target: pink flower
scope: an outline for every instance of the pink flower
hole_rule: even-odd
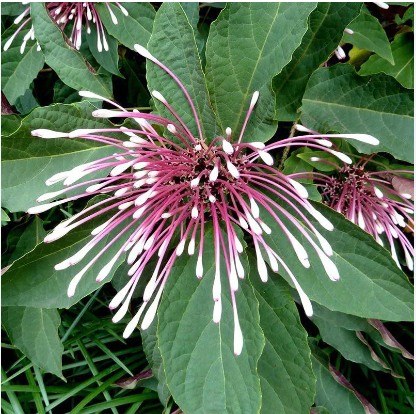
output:
[[[108,46],[103,25],[96,8],[93,2],[48,2],[46,6],[50,14],[62,31],[63,31],[68,24],[73,21],[72,31],[69,39],[75,46],[79,50],[81,46],[82,28],[84,23],[87,28],[87,33],[91,34],[90,22],[96,25],[97,31],[97,48],[100,53],[103,48],[107,51]],[[17,29],[4,46],[4,52],[8,49],[19,32],[31,21],[30,12],[30,7],[28,7],[13,21],[17,26],[23,19],[24,21]],[[33,24],[25,36],[19,52],[23,55],[28,39],[35,40]],[[118,24],[117,19],[107,2],[105,2],[112,20],[114,24]],[[124,15],[128,16],[128,12],[119,2],[114,3],[120,8]],[[38,51],[41,49],[38,43]],[[27,5],[27,2],[22,3]]]
[[[104,213],[113,212],[113,216],[92,232],[93,237],[78,253],[55,266],[58,271],[81,261],[109,233],[120,226],[115,237],[73,278],[68,289],[68,296],[74,295],[77,284],[89,268],[101,257],[105,257],[107,249],[119,238],[125,239],[123,246],[107,263],[97,275],[97,281],[102,281],[108,276],[114,264],[123,252],[128,252],[127,262],[131,265],[129,272],[130,280],[115,296],[110,304],[111,310],[120,307],[112,321],[117,322],[125,316],[132,296],[143,270],[152,258],[158,258],[153,274],[146,286],[141,307],[125,329],[124,337],[128,337],[140,321],[142,329],[146,329],[154,318],[164,287],[177,257],[183,254],[186,247],[189,255],[197,254],[195,273],[199,279],[204,276],[203,259],[205,231],[209,222],[213,226],[215,253],[215,273],[213,285],[213,322],[219,323],[222,311],[221,277],[228,277],[235,326],[234,353],[240,355],[243,345],[243,337],[239,323],[235,297],[241,279],[246,276],[240,257],[244,249],[239,235],[242,229],[252,241],[256,253],[258,272],[263,283],[268,279],[267,259],[273,272],[277,272],[280,265],[286,270],[298,292],[307,315],[312,315],[312,305],[285,261],[269,245],[265,239],[273,230],[263,221],[265,215],[271,217],[283,231],[287,239],[281,241],[293,250],[304,267],[310,267],[307,251],[281,219],[288,219],[315,250],[331,280],[339,280],[337,268],[331,260],[332,247],[308,219],[308,215],[314,216],[325,229],[332,230],[332,224],[308,202],[308,191],[303,185],[273,168],[274,161],[269,151],[288,146],[307,146],[329,152],[346,161],[350,161],[345,155],[332,149],[328,137],[314,134],[286,139],[267,146],[260,142],[243,143],[245,127],[259,98],[258,91],[254,93],[237,143],[231,143],[231,129],[226,127],[224,136],[204,137],[194,104],[182,83],[169,69],[141,46],[136,45],[135,50],[167,72],[183,91],[194,115],[199,135],[195,137],[161,92],[153,91],[153,97],[162,103],[172,113],[172,119],[137,111],[129,112],[118,104],[89,92],[79,92],[84,97],[98,98],[112,103],[118,110],[99,109],[93,112],[94,117],[113,118],[130,118],[137,122],[137,128],[83,129],[65,133],[48,130],[34,130],[31,135],[43,138],[82,138],[112,145],[118,153],[55,175],[47,181],[47,185],[63,181],[65,189],[41,196],[37,201],[47,201],[75,188],[86,187],[83,194],[31,208],[28,213],[36,214],[74,199],[97,194],[113,194],[110,198],[85,209],[59,225],[46,237],[45,242],[56,240],[74,228]],[[107,176],[74,184],[91,173],[104,170],[108,172]],[[154,128],[154,123],[165,127],[175,139],[164,137]],[[301,216],[302,224],[275,200],[279,200]],[[128,137],[128,141],[105,136],[111,131]],[[349,135],[345,137],[376,142],[373,137],[361,135],[353,136]],[[224,260],[227,274],[221,275],[221,260]],[[179,242],[173,244],[174,236],[179,234]],[[130,236],[124,236],[129,229],[133,231]],[[304,227],[308,228],[314,236],[307,232]],[[273,198],[261,191],[266,190]]]
[[[344,215],[347,219],[356,224],[373,236],[382,247],[384,243],[381,237],[384,234],[392,255],[399,268],[401,268],[396,251],[396,241],[400,244],[403,250],[407,266],[411,270],[413,270],[414,249],[412,244],[403,232],[404,228],[413,231],[414,222],[411,216],[414,212],[414,205],[409,201],[413,195],[400,190],[409,186],[408,181],[393,174],[412,173],[407,170],[394,170],[372,171],[366,169],[367,163],[373,158],[375,154],[363,156],[354,166],[345,164],[341,167],[329,161],[312,156],[311,161],[326,163],[335,167],[337,171],[336,175],[330,176],[320,172],[300,173],[291,174],[292,178],[312,178],[320,189],[325,203],[335,210]]]

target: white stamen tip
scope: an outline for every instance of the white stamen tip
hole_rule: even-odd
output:
[[[161,102],[165,104],[167,104],[167,101],[166,100],[161,93],[155,90],[153,91],[152,92],[152,96]]]
[[[251,108],[254,107],[258,100],[259,96],[259,91],[255,91],[253,94],[250,105]]]
[[[294,128],[298,131],[301,132],[313,133],[316,132],[312,130],[307,128],[304,126],[299,124],[295,124]]]
[[[232,145],[228,141],[224,140],[223,139],[222,144],[225,153],[226,152],[228,154],[232,154],[234,151],[234,149]]]
[[[231,175],[236,179],[238,179],[240,176],[240,174],[236,167],[232,163],[228,161],[227,164],[227,168]]]
[[[36,130],[32,130],[31,133],[32,136],[36,136],[42,138],[48,139],[55,138],[60,138],[67,137],[70,135],[67,133],[45,129],[38,129]]]
[[[151,60],[154,60],[154,58],[152,54],[145,48],[142,46],[138,44],[136,44],[135,43],[134,48],[138,54],[139,53],[142,56]]]
[[[268,166],[272,166],[274,163],[273,157],[268,153],[264,151],[260,150],[259,149],[258,153],[261,158]]]
[[[290,183],[295,189],[301,198],[306,199],[307,199],[309,195],[308,192],[304,186],[295,180],[288,178],[288,180]]]

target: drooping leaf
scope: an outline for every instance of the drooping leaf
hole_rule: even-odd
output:
[[[124,260],[125,254],[121,255],[105,280],[98,284],[95,279],[99,272],[113,257],[127,239],[129,231],[115,241],[84,275],[78,285],[74,296],[70,298],[67,295],[68,286],[73,277],[108,244],[117,236],[124,227],[123,225],[119,226],[102,239],[91,252],[78,264],[59,271],[54,270],[55,265],[74,255],[78,251],[91,239],[91,231],[100,224],[104,222],[105,218],[93,220],[78,227],[62,238],[52,243],[43,243],[39,245],[32,251],[20,259],[14,262],[12,266],[2,277],[2,306],[25,306],[41,308],[68,308],[104,284],[110,281],[116,269]]]
[[[2,34],[1,51],[1,74],[2,90],[10,104],[14,105],[19,97],[23,95],[30,86],[30,85],[44,65],[45,59],[43,53],[37,50],[37,46],[36,41],[29,40],[23,54],[19,53],[24,36],[28,33],[30,26],[21,30],[7,51],[3,50],[5,43],[16,30],[16,26],[11,26],[6,32]]]
[[[358,337],[356,331],[349,330],[331,323],[314,315],[312,320],[318,328],[324,342],[330,345],[339,351],[344,358],[353,362],[362,364],[373,370],[387,372],[387,370],[377,361],[372,358],[370,350]]]
[[[414,36],[413,32],[406,32],[398,35],[392,43],[391,46],[395,64],[393,65],[388,61],[376,55],[371,56],[368,61],[363,64],[360,69],[359,74],[363,76],[382,72],[393,77],[402,85],[407,88],[414,89]]]
[[[358,141],[350,140],[348,141],[361,152],[366,153],[377,151],[384,151],[388,152],[398,159],[413,162],[413,92],[402,87],[395,79],[383,74],[364,77],[357,75],[351,66],[338,64],[332,67],[319,69],[312,75],[302,101],[302,123],[306,126],[321,132],[336,131],[340,133],[366,133],[374,136],[379,139],[381,145],[373,146]]]
[[[43,222],[39,217],[35,216],[33,220],[27,225],[22,225],[14,228],[9,234],[7,238],[7,251],[2,256],[2,267],[9,265],[18,259],[22,257],[34,249],[37,245],[41,243],[46,235],[46,232],[43,227]]]
[[[55,188],[62,188],[59,182],[56,186],[45,187],[45,181],[56,173],[70,169],[89,161],[113,154],[114,146],[102,145],[97,145],[91,141],[66,139],[43,139],[31,136],[30,131],[34,129],[43,128],[68,132],[80,128],[96,128],[111,127],[112,125],[110,121],[92,117],[91,112],[96,108],[87,101],[78,104],[66,105],[57,104],[47,107],[41,107],[36,109],[24,119],[20,128],[12,136],[2,138],[2,204],[11,211],[24,211],[36,204],[36,199],[42,194]]]
[[[213,107],[219,119],[219,123],[222,131],[230,126],[234,142],[238,139],[254,91],[260,90],[260,97],[245,131],[245,141],[266,141],[272,137],[276,130],[275,97],[271,87],[272,78],[280,72],[285,65],[289,63],[294,52],[300,44],[307,29],[308,16],[316,6],[315,2],[299,3],[250,2],[246,3],[229,3],[211,27],[207,43],[206,55],[207,59],[206,69],[207,83]]]
[[[309,243],[287,219],[280,217],[294,235],[306,249],[309,256],[310,268],[306,269],[299,261],[293,249],[288,243],[286,237],[280,227],[272,217],[266,212],[260,216],[272,230],[271,235],[264,235],[265,239],[270,245],[285,261],[310,299],[330,309],[362,317],[396,321],[413,320],[413,289],[403,272],[396,265],[389,252],[377,244],[371,236],[333,210],[319,203],[312,203],[333,225],[335,230],[329,231],[322,228],[316,220],[308,215],[309,220],[320,232],[332,246],[334,253],[331,258],[337,267],[340,275],[340,280],[336,282],[331,281],[327,275],[315,250],[311,248]],[[286,275],[284,269],[279,269],[279,273]],[[299,221],[304,227],[303,220]]]
[[[145,46],[149,40],[152,31],[153,21],[155,17],[155,11],[149,2],[125,2],[121,4],[128,11],[129,15],[125,16],[117,6],[113,3],[97,3],[96,8],[108,33],[115,38],[122,44],[131,49],[134,49],[134,44],[138,43]],[[112,20],[107,7],[110,7],[118,22],[116,26]]]
[[[215,117],[210,105],[208,94],[196,44],[193,30],[182,8],[179,3],[163,3],[156,15],[153,32],[148,45],[149,51],[178,77],[188,92],[196,110],[201,126],[203,138],[209,142],[216,137],[217,129]],[[150,91],[156,90],[160,92],[182,119],[195,137],[199,136],[197,125],[190,105],[184,93],[168,74],[152,62],[147,61],[147,73],[148,87]],[[155,104],[157,112],[169,119],[174,118],[164,105],[155,99]]]
[[[206,228],[204,240],[204,275],[200,281],[195,277],[196,256],[183,255],[177,258],[169,276],[158,312],[159,322],[157,333],[168,386],[176,403],[186,412],[195,413],[221,412],[236,413],[254,413],[259,411],[261,402],[260,383],[256,368],[264,343],[263,335],[259,323],[258,305],[251,286],[245,279],[240,282],[236,298],[239,319],[244,338],[244,345],[241,355],[235,356],[233,350],[233,335],[234,327],[228,280],[224,261],[221,267],[222,295],[222,314],[220,323],[215,324],[212,319],[213,306],[212,291],[215,268],[213,264],[214,250],[212,228]]]
[[[35,2],[31,4],[31,16],[37,39],[42,49],[47,64],[53,69],[64,83],[73,88],[79,90],[88,90],[106,97],[111,97],[112,93],[111,80],[107,77],[95,74],[92,68],[79,52],[63,37],[65,36],[52,20],[44,4]]]
[[[107,71],[118,76],[122,76],[121,75],[118,68],[118,62],[119,58],[118,53],[118,44],[117,40],[113,37],[106,34],[106,38],[108,46],[108,52],[104,49],[100,52],[98,51],[97,44],[97,31],[96,27],[93,23],[90,27],[91,33],[86,36],[89,48],[96,61]]]
[[[308,29],[303,38],[301,44],[295,51],[289,64],[284,67],[280,74],[273,79],[273,88],[276,94],[276,105],[277,119],[283,121],[293,121],[299,117],[297,111],[301,104],[301,100],[306,88],[307,83],[311,75],[322,63],[326,61],[337,47],[342,37],[343,31],[348,24],[357,16],[360,11],[362,4],[358,2],[319,2],[317,8],[310,14]]]
[[[280,277],[270,278],[267,283],[261,282],[257,270],[255,257],[250,254],[250,280],[253,286],[256,297],[259,302],[260,324],[265,336],[265,346],[257,366],[262,392],[262,401],[261,414],[291,414],[306,413],[314,401],[315,387],[315,379],[313,375],[310,357],[310,351],[307,340],[307,334],[300,322],[297,309],[289,293],[288,286]]]
[[[330,365],[326,356],[321,353],[317,347],[312,347],[312,363],[314,373],[317,379],[316,388],[316,396],[315,400],[317,404],[327,407],[331,414],[378,414],[367,400],[365,406],[362,404],[353,391],[336,381],[330,370]],[[372,412],[370,406],[373,410]]]
[[[394,61],[389,41],[386,33],[378,19],[370,14],[366,8],[363,8],[359,16],[352,21],[347,27],[354,32],[352,35],[345,33],[342,40],[347,43],[350,43],[359,48],[372,51],[384,59],[388,60],[393,65]]]
[[[61,320],[57,309],[49,309],[25,307],[4,307],[2,310],[2,322],[12,343],[18,348],[35,364],[46,372],[50,372],[63,379],[62,368],[62,361],[63,347],[58,334],[58,330]]]

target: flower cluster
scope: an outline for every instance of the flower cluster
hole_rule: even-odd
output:
[[[55,22],[63,32],[67,25],[72,21],[73,23],[69,40],[73,43],[79,51],[81,44],[83,23],[87,28],[87,33],[91,34],[90,22],[96,25],[97,33],[97,48],[100,53],[104,47],[107,52],[108,48],[104,27],[100,18],[97,10],[93,2],[50,2],[45,5]],[[13,21],[16,25],[24,21],[16,30],[3,47],[5,52],[8,49],[19,32],[31,21],[30,12],[30,7],[28,7]],[[24,37],[19,53],[23,54],[27,43],[30,39],[35,40],[33,24]],[[119,24],[108,2],[104,2],[106,5],[112,20],[115,25]],[[117,8],[118,6],[125,16],[128,16],[128,12],[120,3],[116,2]],[[39,43],[36,49],[40,50]],[[29,2],[23,2],[24,5]]]
[[[292,174],[291,178],[312,178],[320,189],[325,203],[335,210],[344,215],[347,219],[356,224],[373,236],[378,243],[383,246],[382,236],[384,234],[392,255],[399,268],[401,268],[395,246],[395,240],[402,246],[407,266],[412,272],[413,268],[414,249],[412,244],[404,233],[405,228],[413,232],[414,223],[412,217],[414,213],[414,205],[410,201],[412,195],[395,189],[389,178],[390,174],[411,173],[407,170],[393,170],[371,171],[365,168],[375,154],[371,154],[363,157],[354,165],[345,164],[341,166],[318,157],[312,157],[311,161],[329,164],[336,168],[338,174],[330,176],[319,172],[301,173]]]
[[[54,175],[45,183],[49,185],[63,181],[64,189],[40,196],[39,202],[50,200],[74,189],[85,187],[84,193],[31,208],[28,213],[37,214],[56,206],[82,197],[100,194],[112,194],[109,198],[96,203],[58,225],[46,238],[45,243],[57,240],[73,229],[105,213],[113,215],[92,232],[93,238],[75,255],[56,265],[57,271],[79,263],[101,240],[117,228],[116,234],[107,245],[94,256],[70,282],[68,296],[74,295],[77,285],[83,276],[100,257],[105,257],[108,248],[121,237],[124,244],[99,272],[96,279],[99,283],[108,276],[119,257],[126,251],[130,279],[111,301],[110,310],[120,307],[113,317],[114,323],[119,321],[126,315],[134,290],[151,258],[157,258],[153,273],[147,282],[141,306],[124,331],[124,337],[128,337],[140,321],[142,329],[146,329],[154,318],[164,287],[177,257],[183,254],[186,246],[188,255],[197,254],[195,273],[198,278],[204,277],[203,253],[207,226],[212,227],[215,252],[215,273],[213,283],[213,323],[219,323],[222,311],[221,277],[227,276],[234,317],[234,353],[240,355],[243,345],[243,337],[239,322],[235,296],[240,282],[245,276],[240,257],[244,249],[240,234],[241,230],[250,238],[256,253],[258,273],[264,283],[268,278],[266,259],[275,273],[281,265],[291,279],[298,292],[307,315],[312,315],[312,304],[283,258],[276,253],[267,241],[267,237],[272,231],[270,222],[282,229],[287,239],[280,241],[293,250],[304,267],[310,267],[308,253],[297,237],[301,234],[318,255],[329,278],[334,281],[339,279],[338,269],[329,257],[333,254],[330,244],[310,221],[308,215],[313,216],[322,227],[330,231],[334,226],[308,202],[308,192],[303,185],[273,168],[274,160],[270,152],[281,148],[306,146],[328,152],[348,163],[350,158],[334,149],[329,138],[341,136],[310,134],[286,139],[267,145],[260,142],[244,142],[243,137],[246,126],[259,98],[259,92],[254,92],[237,142],[231,142],[232,131],[227,127],[224,136],[204,137],[195,106],[186,89],[173,72],[140,45],[135,45],[136,51],[164,70],[182,90],[194,116],[198,134],[194,134],[160,92],[152,91],[153,97],[166,107],[172,115],[171,119],[134,110],[130,112],[114,102],[89,92],[80,92],[81,96],[100,99],[115,105],[116,110],[99,109],[93,112],[93,116],[103,118],[130,118],[139,124],[133,128],[119,127],[99,129],[80,129],[67,133],[41,129],[32,131],[32,135],[43,138],[86,139],[113,146],[117,152],[113,155]],[[375,137],[363,134],[348,135],[342,137],[377,144]],[[76,184],[80,179],[98,171],[105,171],[105,177],[90,179]],[[154,125],[163,126],[169,133],[160,135]],[[294,235],[286,225],[289,221],[299,235]],[[115,131],[129,139],[113,139]],[[292,211],[301,218],[302,224],[293,216]]]

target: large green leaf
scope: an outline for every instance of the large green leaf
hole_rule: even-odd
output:
[[[175,74],[179,78],[191,97],[200,121],[203,136],[209,143],[216,136],[217,132],[215,117],[210,104],[198,52],[195,41],[194,32],[182,8],[179,3],[164,3],[158,11],[155,20],[153,32],[148,45],[149,51]],[[161,93],[183,120],[195,137],[199,136],[194,116],[189,103],[180,87],[160,68],[152,62],[147,61],[147,76],[149,91],[156,90]],[[155,100],[157,111],[163,116],[176,121],[172,114],[159,101]]]
[[[102,218],[84,224],[73,230],[66,236],[52,243],[42,243],[22,258],[14,262],[12,266],[2,277],[2,306],[25,306],[43,308],[68,308],[104,284],[110,281],[117,268],[123,261],[126,254],[122,254],[113,267],[108,277],[98,284],[95,279],[102,267],[108,263],[127,239],[128,231],[117,240],[94,264],[84,275],[78,285],[74,296],[70,299],[67,295],[68,286],[73,277],[107,244],[121,231],[126,224],[119,226],[102,239],[91,252],[79,263],[64,270],[56,271],[54,266],[75,254],[91,239],[91,231],[106,219]]]
[[[406,32],[398,35],[392,43],[391,46],[395,64],[393,65],[388,61],[376,55],[371,56],[361,67],[359,74],[363,76],[382,72],[395,78],[402,85],[407,88],[414,88],[414,36],[413,32]]]
[[[35,216],[32,221],[28,224],[21,225],[14,228],[9,234],[7,238],[7,250],[2,256],[2,267],[9,265],[16,260],[22,257],[34,249],[37,245],[41,243],[46,235],[46,232],[43,227],[43,222],[39,217]]]
[[[211,26],[206,49],[207,62],[206,67],[207,83],[212,103],[223,131],[228,127],[232,129],[234,141],[238,138],[254,91],[260,90],[259,100],[248,124],[245,134],[245,141],[266,141],[274,135],[277,124],[275,117],[275,96],[271,87],[271,80],[291,59],[293,53],[300,44],[307,29],[308,16],[317,5],[313,2],[290,2],[284,3],[265,2],[229,3]]]
[[[359,16],[352,21],[347,27],[354,32],[352,35],[345,33],[343,37],[344,42],[353,44],[355,46],[360,49],[365,49],[374,52],[381,57],[387,60],[392,64],[394,64],[391,47],[386,33],[377,18],[371,15],[365,7],[364,7]]]
[[[107,97],[112,97],[112,89],[111,80],[107,77],[95,74],[92,68],[79,52],[67,42],[65,36],[52,20],[43,3],[37,3],[35,2],[31,4],[31,16],[37,39],[45,56],[46,63],[54,70],[62,81],[72,88],[79,90],[88,90]]]
[[[157,333],[168,385],[174,399],[183,411],[195,414],[204,413],[255,413],[259,411],[261,402],[260,383],[256,368],[264,343],[262,331],[259,325],[258,303],[255,298],[251,285],[245,280],[240,281],[239,290],[236,294],[239,319],[244,338],[244,345],[241,355],[235,356],[233,350],[233,333],[234,327],[228,280],[224,261],[221,266],[222,300],[222,317],[219,323],[215,324],[212,319],[213,306],[212,291],[215,268],[213,262],[214,252],[212,227],[207,227],[205,231],[204,244],[204,277],[199,281],[195,275],[197,257],[184,254],[176,260],[168,279],[158,312],[159,322]]]
[[[389,252],[375,242],[374,238],[333,210],[319,203],[312,203],[333,224],[334,228],[333,232],[323,229],[315,219],[310,220],[331,245],[334,252],[332,259],[338,269],[340,276],[340,280],[336,282],[331,281],[327,275],[314,249],[310,247],[309,243],[287,219],[281,217],[288,227],[306,249],[308,253],[311,267],[307,269],[302,266],[277,222],[267,213],[262,214],[262,218],[272,230],[271,236],[263,236],[276,251],[284,259],[306,293],[311,299],[330,309],[362,317],[395,321],[406,320],[413,320],[413,290],[404,273],[398,269]],[[281,274],[286,275],[283,268]]]
[[[61,183],[47,188],[44,181],[56,173],[70,169],[78,165],[96,159],[110,155],[114,152],[114,147],[107,145],[96,145],[93,141],[62,139],[43,139],[30,136],[30,131],[34,129],[43,128],[68,132],[80,128],[98,128],[111,127],[112,125],[110,121],[92,117],[91,112],[96,108],[87,101],[78,104],[66,105],[59,104],[37,108],[23,120],[22,125],[14,134],[2,138],[2,204],[11,211],[23,211],[36,204],[37,197],[46,192],[62,188]]]
[[[58,334],[58,328],[61,322],[59,314],[56,309],[47,309],[27,307],[6,307],[2,309],[2,323],[5,328],[12,343],[18,348],[35,364],[44,370],[63,378],[62,369],[62,361],[63,347]]]
[[[152,32],[153,21],[156,13],[150,3],[144,2],[125,2],[121,4],[128,11],[129,15],[125,16],[117,6],[113,3],[107,3],[118,20],[117,26],[113,23],[106,4],[102,3],[97,3],[96,6],[97,10],[108,33],[118,40],[121,43],[131,49],[133,49],[136,43],[146,45]]]
[[[7,51],[3,51],[4,44],[16,30],[15,25],[2,34],[1,51],[1,73],[2,91],[11,105],[15,104],[17,99],[24,94],[43,66],[45,61],[43,53],[37,50],[37,46],[36,41],[29,40],[27,45],[23,54],[20,53],[20,48],[24,37],[28,32],[30,28],[24,29],[19,33]]]
[[[362,4],[358,2],[319,2],[317,8],[309,15],[309,26],[300,46],[295,51],[289,64],[284,67],[280,74],[275,77],[273,81],[273,87],[276,94],[276,103],[277,119],[284,121],[293,121],[299,117],[297,111],[301,104],[301,100],[308,81],[313,71],[329,58],[338,45],[342,37],[343,31],[348,24],[357,16],[360,11]]]
[[[358,76],[353,68],[348,64],[319,69],[312,75],[302,101],[302,123],[308,127],[321,132],[334,131],[341,133],[369,133],[380,140],[380,145],[375,147],[358,141],[350,140],[351,144],[355,146],[360,152],[369,153],[376,151],[385,151],[390,153],[398,159],[413,162],[413,132],[414,128],[413,109],[413,92],[402,87],[395,79],[383,74],[364,77]]]
[[[314,400],[315,390],[315,380],[312,370],[310,351],[307,340],[307,334],[300,322],[297,309],[289,293],[288,285],[279,277],[270,278],[267,283],[261,282],[257,269],[255,257],[250,254],[250,280],[254,288],[256,297],[259,302],[260,324],[265,336],[265,346],[257,366],[262,392],[262,401],[261,414],[292,414],[307,413]]]

